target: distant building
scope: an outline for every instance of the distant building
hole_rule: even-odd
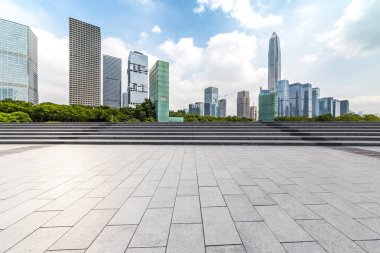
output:
[[[327,97],[319,99],[319,111],[320,115],[324,115],[329,114],[334,115],[333,108],[333,100],[335,100],[331,97]]]
[[[278,99],[278,116],[281,117],[290,116],[289,96],[289,81],[287,80],[280,80],[276,82],[276,91]]]
[[[225,99],[220,99],[218,102],[218,112],[217,116],[220,117],[226,117],[226,112],[227,100]]]
[[[237,117],[243,118],[241,117],[249,118],[249,112],[250,102],[249,91],[241,91],[237,93]]]
[[[289,84],[289,90],[290,110],[290,116],[297,117],[302,117],[303,115],[303,104],[304,106],[303,96],[304,96],[302,88],[302,84],[299,83]]]
[[[6,20],[0,18],[0,100],[8,99],[17,100],[38,104],[38,66],[37,43],[37,38],[30,28],[27,26]]]
[[[274,32],[273,33],[269,41],[268,62],[268,89],[272,92],[277,91],[275,90],[276,86],[276,82],[281,79],[281,57],[280,40],[278,35]]]
[[[313,88],[312,91],[312,116],[314,117],[319,116],[319,103],[320,93],[320,89],[318,88]]]
[[[341,115],[345,115],[350,113],[349,102],[348,100],[341,100],[340,103],[340,113]]]
[[[149,76],[149,81],[150,85],[149,89],[150,99],[154,101],[156,116],[158,122],[169,122],[169,64],[170,63],[158,60],[154,65],[150,71]]]
[[[100,73],[101,63],[101,32],[99,27],[71,18],[69,18],[69,51],[70,55],[69,80],[69,104],[80,104],[88,106],[100,106],[101,88],[101,77]]]
[[[251,118],[255,121],[259,120],[258,119],[258,110],[257,106],[253,105],[250,107],[250,118]]]
[[[259,120],[265,122],[270,121],[274,121],[274,120],[278,115],[278,100],[277,93],[273,92],[271,92],[268,90],[261,90],[259,96]]]
[[[127,69],[128,76],[128,87],[127,89],[129,106],[135,106],[144,102],[148,97],[149,86],[148,85],[148,56],[136,51],[131,51],[128,58],[128,71]]]
[[[217,116],[218,98],[218,88],[213,87],[209,87],[204,90],[204,112],[205,116]]]
[[[202,102],[197,102],[193,104],[189,104],[189,108],[188,113],[191,114],[196,114],[202,116],[204,116],[204,103]]]
[[[303,99],[303,117],[311,118],[312,116],[312,85],[309,83],[307,83],[302,85]]]
[[[112,108],[121,108],[121,89],[122,67],[122,59],[106,55],[103,55],[103,105],[108,106]]]
[[[129,105],[129,101],[128,103],[129,99],[128,101],[129,96],[128,92],[123,92],[122,96],[123,104],[122,106],[124,107],[128,107]]]
[[[333,116],[335,117],[339,117],[340,115],[340,101],[338,99],[334,99],[333,102]]]

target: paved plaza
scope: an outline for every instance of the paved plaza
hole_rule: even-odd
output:
[[[125,252],[129,253],[188,252],[228,252],[305,253],[336,252],[340,253],[380,252],[380,155],[380,147],[346,149],[323,147],[259,146],[189,146],[57,145],[2,145],[0,149],[0,252]]]

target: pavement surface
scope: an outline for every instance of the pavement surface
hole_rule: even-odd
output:
[[[380,253],[380,149],[361,147],[344,148],[277,146],[118,146],[86,145],[1,145],[0,150],[0,252],[125,252],[129,253],[160,252],[227,252],[304,253],[335,252],[340,253],[361,252]]]

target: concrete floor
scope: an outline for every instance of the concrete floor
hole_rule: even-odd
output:
[[[380,252],[380,158],[324,147],[208,146],[81,146],[59,145],[53,146],[7,145],[0,146],[0,252],[132,252],[289,252],[293,253],[334,252]],[[371,149],[374,153],[380,149]]]

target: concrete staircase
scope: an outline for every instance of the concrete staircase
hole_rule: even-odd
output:
[[[363,146],[380,146],[380,123],[340,122],[316,122],[304,122],[246,123],[231,123],[226,123],[60,123],[0,124],[0,144],[149,144],[196,145],[298,145]]]

